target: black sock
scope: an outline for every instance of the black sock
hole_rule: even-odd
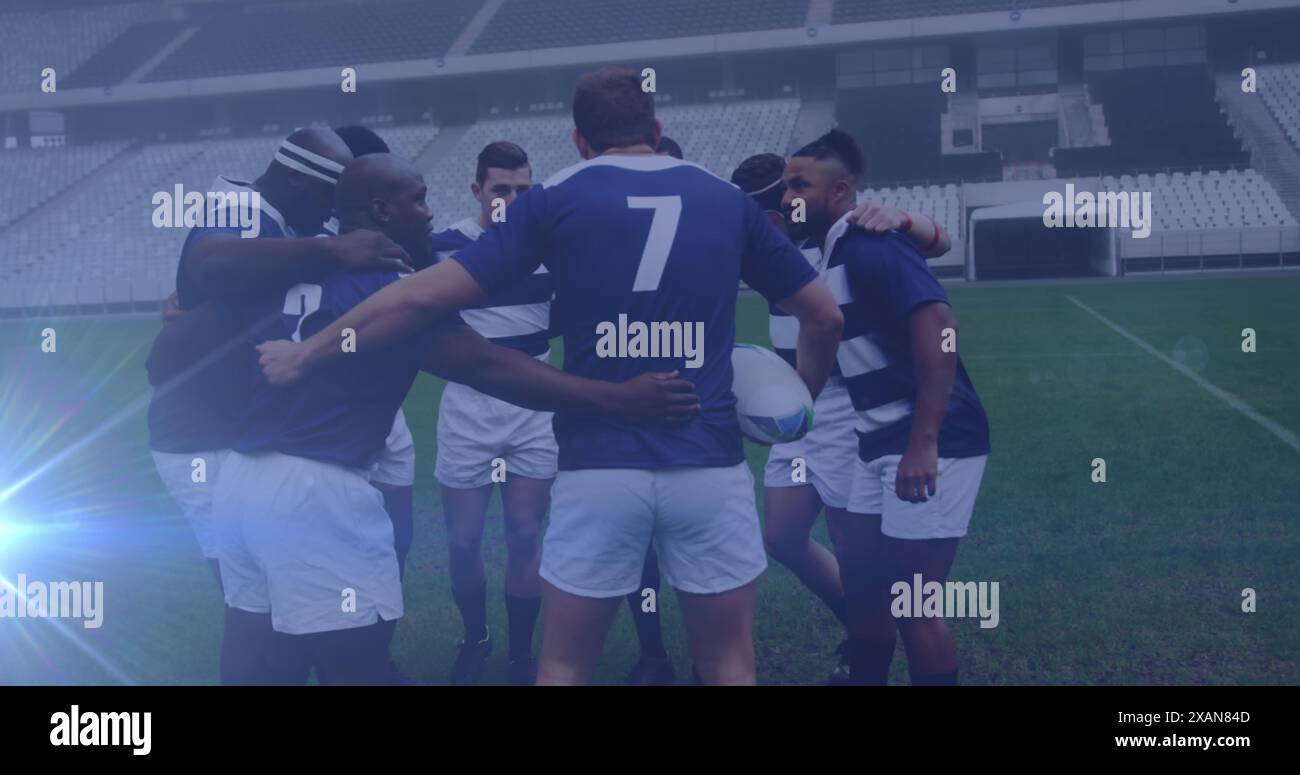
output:
[[[912,685],[917,686],[954,686],[958,685],[958,668],[954,667],[952,670],[940,673],[920,674],[916,672],[911,672],[911,677]]]
[[[845,598],[842,597],[832,603],[828,603],[829,608],[839,621],[843,625],[847,627],[847,615]]]
[[[642,609],[643,599],[640,591],[627,594],[626,598],[632,617],[642,655],[648,657],[664,657],[666,653],[662,638],[659,616],[657,612],[647,612]],[[658,589],[655,589],[656,599],[658,595]]]
[[[849,640],[847,646],[849,660],[851,685],[886,685],[895,648],[895,638],[884,640]]]
[[[663,642],[660,619],[658,609],[660,578],[657,556],[652,549],[648,554],[644,565],[640,589],[626,596],[636,631],[642,656],[655,657],[667,656]],[[651,612],[644,611],[642,606],[645,599],[642,595],[646,589],[654,590],[655,610]]]
[[[481,641],[487,637],[486,618],[486,584],[473,589],[465,590],[458,589],[453,586],[452,592],[455,603],[462,617],[465,630],[465,642],[472,643]]]
[[[507,593],[505,598],[508,622],[509,659],[527,658],[531,657],[531,648],[535,626],[540,611],[541,597],[529,598],[516,597]]]

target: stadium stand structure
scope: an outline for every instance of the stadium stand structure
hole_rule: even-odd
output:
[[[444,0],[434,3],[423,0],[387,0],[381,3],[324,2],[293,6],[249,7],[211,18],[193,36],[144,77],[144,81],[160,81],[287,70],[395,60],[432,58],[443,55],[482,3],[477,0]],[[293,31],[293,45],[286,45],[285,30]]]
[[[772,29],[802,27],[808,12],[808,0],[661,0],[649,3],[638,0],[604,0],[594,3],[587,0],[507,0],[470,48],[471,54],[689,36]]]
[[[1213,81],[1204,66],[1181,66],[1124,70],[1093,74],[1088,81],[1093,101],[1102,104],[1111,140],[1111,145],[1056,149],[1053,155],[1058,177],[1181,170],[1243,168],[1249,165],[1249,154],[1242,150],[1215,98]]]
[[[941,116],[947,109],[947,96],[931,84],[887,86],[847,89],[839,92],[836,107],[836,117],[841,127],[857,138],[864,151],[867,179],[875,185],[1001,180],[1002,176],[1001,155],[991,152],[958,153],[944,154],[941,148]]]
[[[5,12],[0,18],[0,92],[12,92],[30,88],[39,83],[41,69],[51,66],[60,77],[70,74],[129,27],[147,16],[152,9],[150,3],[131,3],[109,6]]]
[[[1098,0],[1002,0],[836,0],[831,22],[838,24],[941,15],[986,12],[1009,12],[1019,9],[1042,8],[1090,3]]]

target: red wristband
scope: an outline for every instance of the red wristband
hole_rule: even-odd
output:
[[[925,249],[927,251],[933,249],[939,242],[942,235],[942,232],[936,221],[931,217],[927,215],[926,217],[934,227],[935,233],[933,240]]]
[[[906,220],[902,230],[905,234],[909,234],[912,230],[913,226],[913,222],[910,214],[905,213]]]

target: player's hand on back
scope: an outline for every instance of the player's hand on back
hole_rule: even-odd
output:
[[[412,265],[410,257],[404,249],[381,232],[364,229],[358,229],[336,237],[330,238],[335,257],[340,267],[352,271],[385,271],[406,272],[411,270]]]
[[[850,224],[855,225],[869,232],[882,233],[892,230],[903,230],[909,219],[907,213],[900,209],[878,204],[869,199],[859,203],[849,218]]]
[[[679,377],[679,373],[675,371],[670,373],[651,372],[617,384],[619,395],[614,411],[621,419],[639,424],[682,425],[694,419],[700,413],[700,400],[692,383]]]
[[[305,374],[304,360],[306,349],[303,344],[287,340],[266,341],[256,347],[259,357],[259,364],[267,381],[273,385],[289,385],[301,379]]]

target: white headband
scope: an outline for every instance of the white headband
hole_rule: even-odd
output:
[[[343,165],[307,150],[286,139],[281,144],[274,157],[274,161],[284,166],[299,172],[319,179],[331,184],[336,184],[343,169]]]

